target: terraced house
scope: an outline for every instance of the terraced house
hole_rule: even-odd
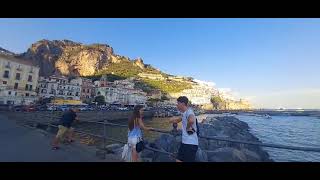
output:
[[[36,102],[38,98],[37,97],[36,89],[38,81],[39,75],[39,67],[33,65],[30,61],[23,59],[17,58],[11,55],[0,54],[0,104],[28,105]]]
[[[45,77],[40,77],[40,79],[38,85],[38,93],[41,98],[53,98],[57,99],[74,100],[80,100],[81,90],[82,80],[81,78],[69,79],[67,77],[61,76],[51,75],[53,76]]]
[[[140,90],[136,89],[134,89],[134,83],[128,80],[119,80],[112,82],[107,82],[104,76],[99,81],[95,81],[96,88],[95,89],[96,96],[100,96],[101,95],[105,97],[106,103],[110,104],[115,103],[119,103],[123,105],[128,105],[145,104],[147,100],[146,93]]]

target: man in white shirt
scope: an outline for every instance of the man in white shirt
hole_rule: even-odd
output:
[[[196,124],[196,118],[192,108],[188,107],[189,102],[188,98],[184,96],[180,96],[177,100],[177,106],[178,110],[183,114],[180,118],[173,118],[169,121],[172,123],[177,123],[182,122],[182,142],[179,149],[178,155],[176,159],[177,162],[194,162],[195,160],[196,153],[198,149],[198,139],[197,132],[198,130]]]

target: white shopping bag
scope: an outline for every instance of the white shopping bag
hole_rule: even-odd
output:
[[[128,144],[125,144],[124,149],[123,147],[122,158],[125,162],[131,162],[131,149]]]

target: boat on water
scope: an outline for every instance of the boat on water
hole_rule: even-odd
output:
[[[262,115],[260,114],[255,114],[254,116],[268,119],[271,119],[271,116],[267,114]]]
[[[272,119],[270,115],[266,114],[265,116],[264,114],[264,118],[268,119]]]

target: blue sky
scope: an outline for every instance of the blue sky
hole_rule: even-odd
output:
[[[0,19],[0,47],[19,53],[25,52],[31,44],[41,39],[58,40],[67,39],[87,44],[94,43],[101,43],[108,44],[114,48],[115,53],[133,58],[141,57],[145,63],[150,64],[168,73],[176,75],[192,76],[197,79],[214,82],[218,88],[230,88],[235,96],[248,98],[256,107],[273,108],[283,107],[288,108],[320,108],[320,74],[318,69],[320,65],[320,19],[212,19],[208,18],[200,19],[195,18],[167,19],[154,18],[136,19],[89,19]]]

